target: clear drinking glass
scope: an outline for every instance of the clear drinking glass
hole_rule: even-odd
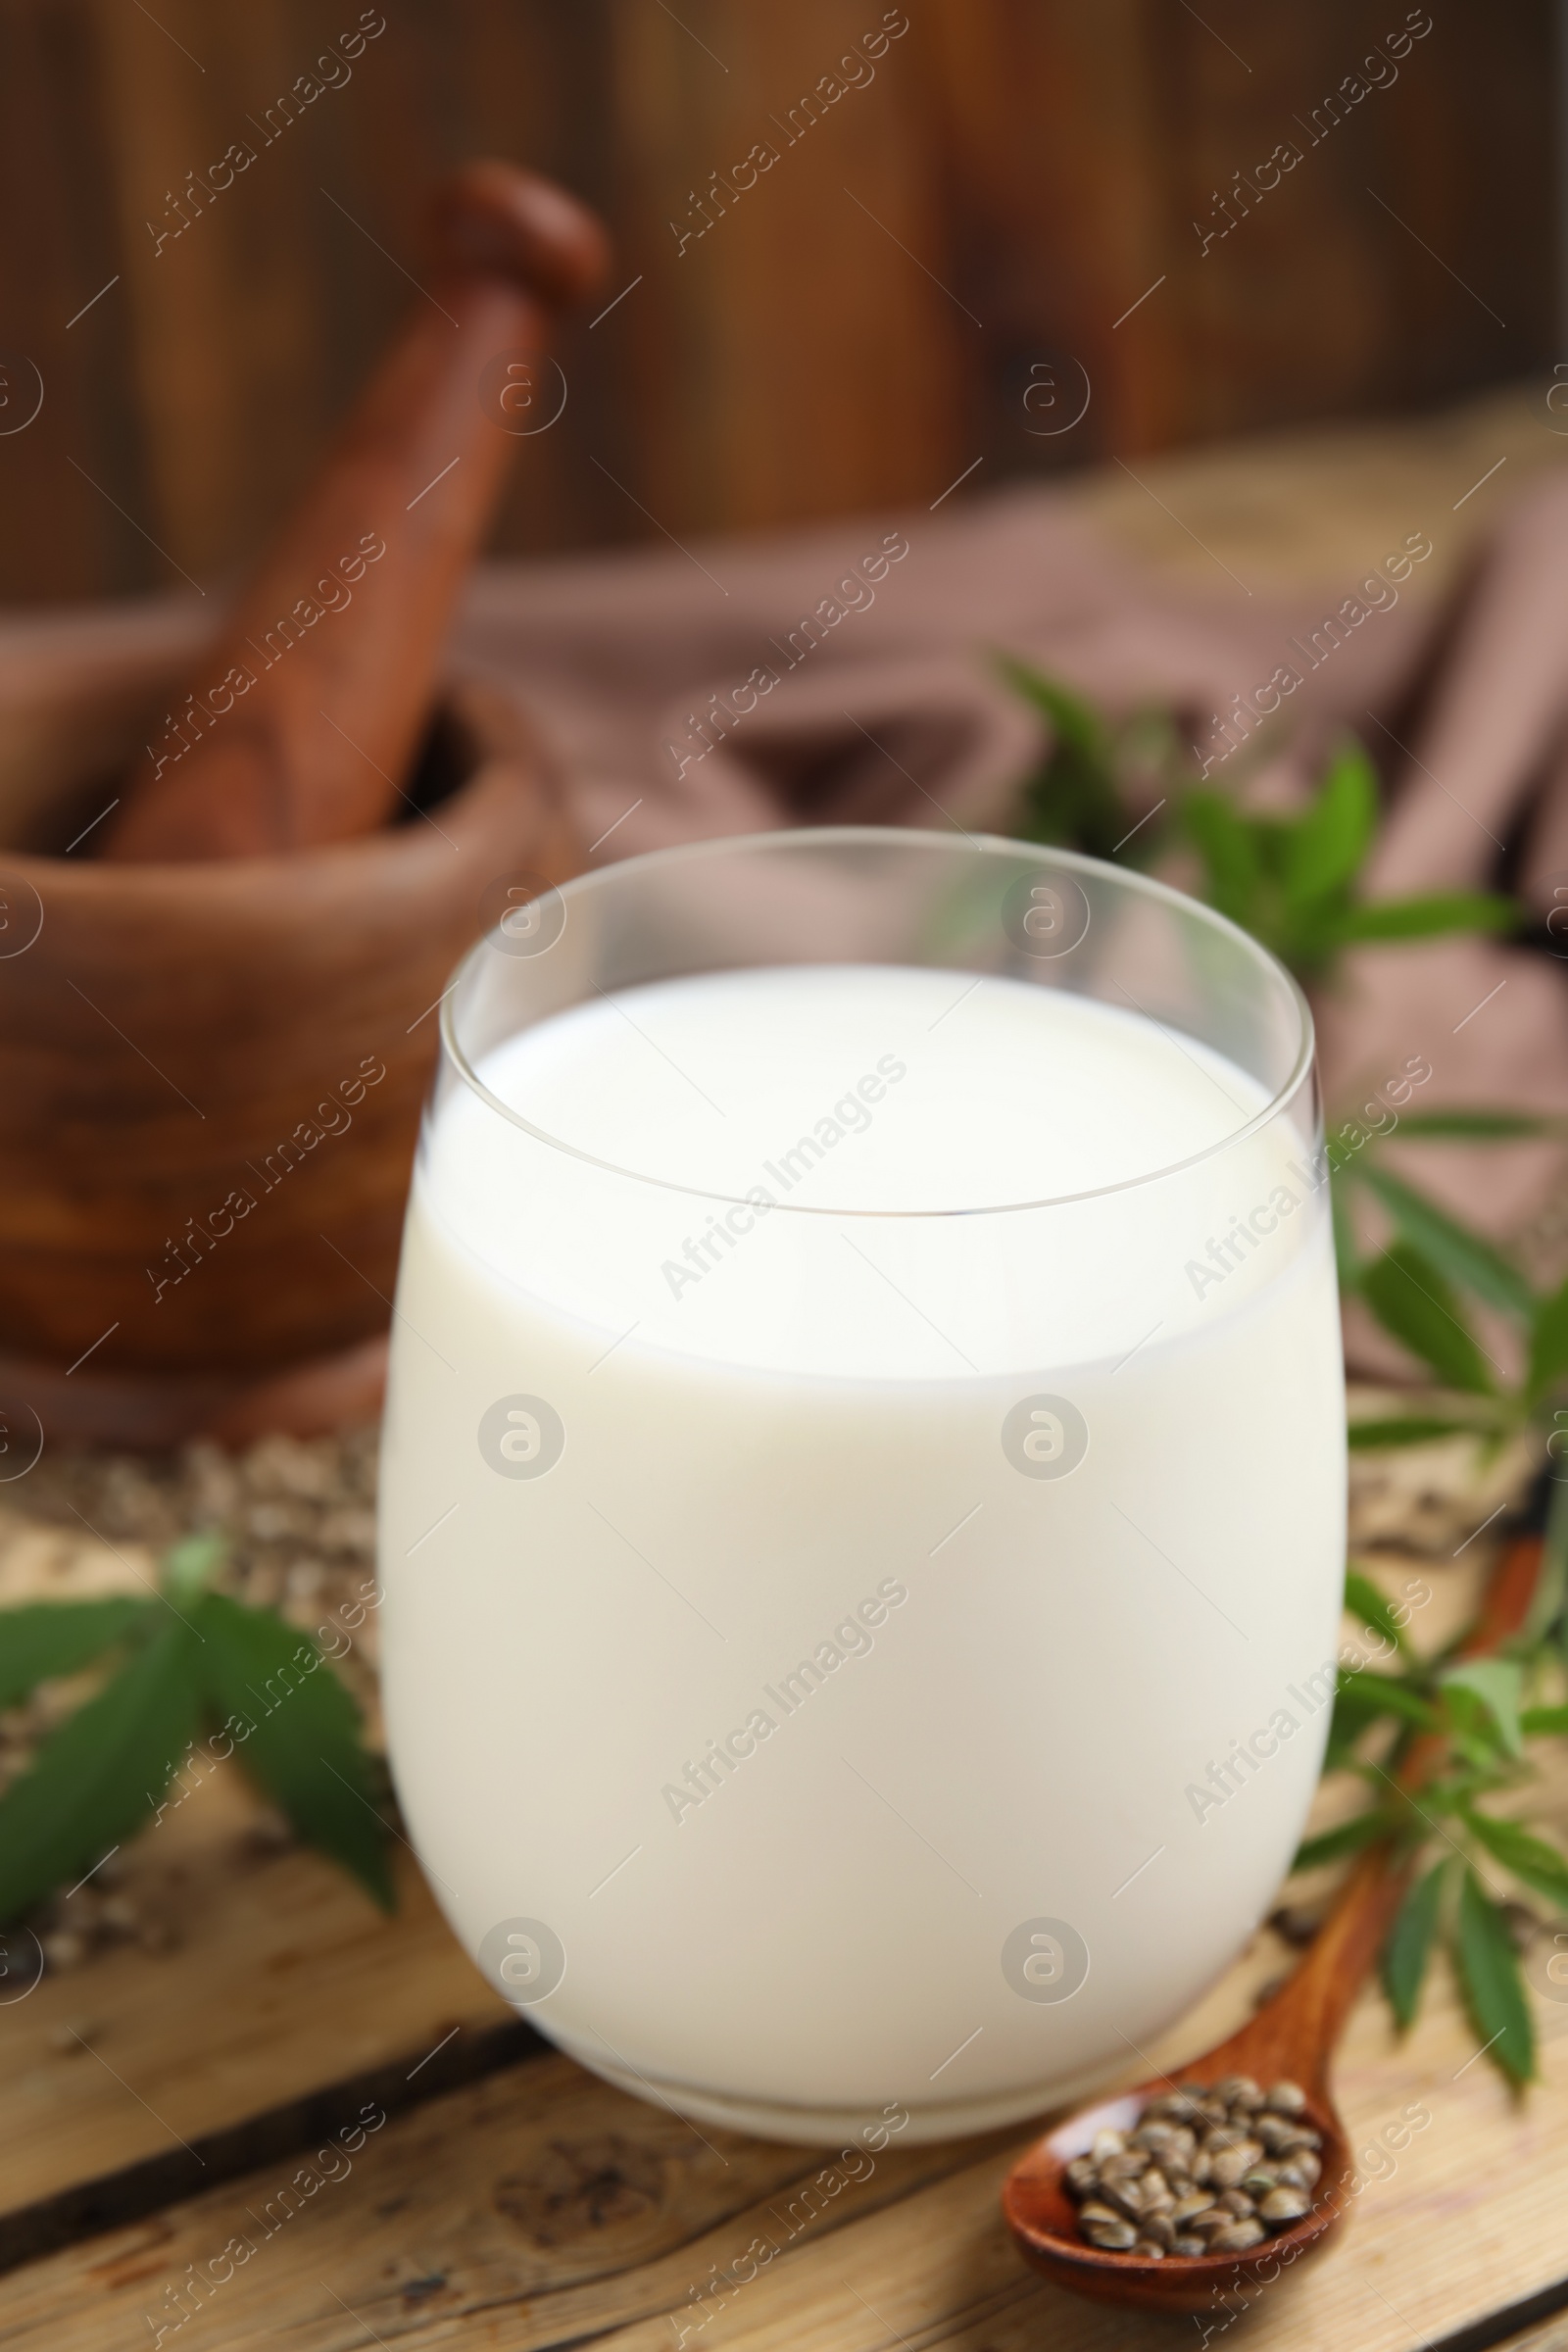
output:
[[[1301,1830],[1328,1726],[1343,1559],[1345,1460],[1340,1335],[1308,1010],[1291,977],[1222,916],[1143,876],[997,839],[839,828],[723,840],[637,858],[534,896],[523,885],[454,981],[406,1226],[383,1449],[380,1547],[385,1699],[395,1778],[412,1836],[453,1927],[500,1992],[582,2064],[688,2115],[786,2138],[966,2133],[1030,2114],[1118,2067],[1225,1967],[1265,1910]]]

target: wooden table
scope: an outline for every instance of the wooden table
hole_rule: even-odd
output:
[[[586,2075],[503,2011],[450,1938],[409,1863],[399,1918],[384,1922],[329,1868],[296,1852],[242,1869],[229,1862],[242,1799],[214,1787],[209,1817],[182,1833],[190,1906],[178,1954],[113,1957],[46,1983],[5,2013],[0,2037],[5,2131],[0,2157],[0,2345],[39,2352],[104,2352],[163,2340],[186,2352],[470,2345],[538,2352],[606,2336],[626,2347],[965,2347],[967,2352],[1171,2345],[1184,2329],[1072,2301],[1032,2278],[1014,2256],[998,2217],[998,2187],[1026,2132],[884,2153],[853,2183],[832,2168],[836,2150],[803,2151],[691,2127]],[[1543,2010],[1544,2083],[1511,2103],[1440,1975],[1416,2031],[1399,2046],[1375,1995],[1361,2003],[1343,2050],[1338,2082],[1364,2176],[1352,2223],[1337,2246],[1236,2319],[1217,2308],[1212,2323],[1273,2352],[1342,2343],[1369,2352],[1568,2344],[1568,2323],[1527,2324],[1567,2301],[1568,2008]],[[1244,2015],[1252,1989],[1282,1966],[1283,1949],[1269,1930],[1158,2054],[1197,2050]],[[714,2285],[760,2235],[779,2250],[748,2284]],[[792,2200],[826,2169],[829,2197],[813,2218]],[[1385,2135],[1413,2110],[1431,2119],[1392,2154]]]
[[[216,1772],[134,1849],[140,1886],[155,1885],[179,1939],[173,1952],[112,1951],[0,2007],[0,2348],[67,2352],[178,2343],[181,2352],[470,2346],[536,2352],[606,2337],[624,2347],[872,2352],[952,2344],[972,2352],[1088,2352],[1185,2341],[1185,2328],[1077,2303],[1037,2281],[1017,2261],[999,2220],[999,2186],[1028,2129],[942,2146],[887,2149],[849,2180],[830,2150],[805,2151],[686,2125],[664,2108],[631,2099],[558,2055],[496,2000],[441,1923],[410,1855],[400,1855],[400,1913],[386,1921],[329,1866],[297,1849],[257,1856],[247,1833],[255,1802],[233,1770]],[[1568,2346],[1568,2007],[1540,2003],[1544,2082],[1515,2102],[1485,2060],[1440,1963],[1417,2027],[1401,2045],[1376,1993],[1362,1999],[1343,2048],[1337,2080],[1363,2177],[1351,2224],[1335,2248],[1239,2313],[1218,2306],[1207,2326],[1273,2352],[1350,2344],[1365,2352]],[[1236,2025],[1292,1955],[1266,1928],[1222,1983],[1154,2051],[1162,2064],[1202,2049]],[[1466,1615],[1486,1565],[1485,1537],[1454,1563],[1451,1526],[1431,1562],[1426,1631],[1438,1642]],[[744,2285],[723,2278],[757,2238],[778,2249]],[[1544,1800],[1568,1822],[1568,1774]],[[1412,1558],[1388,1555],[1391,1579],[1409,1574]]]
[[[386,1922],[328,1866],[294,1850],[259,1862],[241,1851],[250,1799],[220,1771],[143,1843],[181,1939],[172,1954],[114,1952],[0,2007],[0,2352],[102,2352],[162,2342],[184,2352],[453,2347],[538,2352],[603,2338],[625,2350],[921,2352],[1085,2352],[1229,2339],[1263,2352],[1568,2350],[1568,2007],[1540,2003],[1544,2082],[1515,2102],[1484,2059],[1440,1963],[1418,2025],[1401,2045],[1376,1993],[1362,1999],[1341,2053],[1338,2085],[1363,2174],[1350,2225],[1333,2249],[1239,2311],[1197,2323],[1154,2322],[1075,2302],[1036,2281],[1015,2257],[999,2221],[998,2188],[1028,2130],[923,2149],[891,2145],[858,2182],[831,2169],[836,2150],[805,2151],[692,2128],[585,2075],[499,2005],[439,1920],[411,1858],[402,1857],[400,1915]],[[1145,476],[1191,501],[1210,546],[1267,548],[1298,579],[1353,564],[1380,527],[1396,460],[1400,516],[1418,487],[1446,503],[1503,447],[1521,470],[1544,460],[1539,421],[1505,398],[1401,435],[1388,427],[1179,461]],[[1202,2049],[1232,2028],[1291,1955],[1265,1929],[1221,1984],[1155,2051],[1163,2064]],[[1109,477],[1083,496],[1149,560],[1179,570],[1191,551]],[[1434,1580],[1449,1622],[1464,1613],[1485,1544],[1452,1567],[1439,1513]],[[759,2236],[778,2250],[746,2285],[720,2281]],[[73,1590],[112,1590],[121,1573],[106,1556]],[[1431,2119],[1393,2153],[1387,2136],[1413,2108]],[[814,2220],[795,2199],[826,2171]],[[1568,1777],[1553,1792],[1559,1833],[1568,1825]],[[1495,1498],[1477,1488],[1476,1524]]]

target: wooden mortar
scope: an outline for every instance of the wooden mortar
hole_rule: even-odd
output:
[[[108,796],[69,763],[46,783],[31,775],[22,844],[0,850],[0,1478],[24,1470],[41,1436],[156,1446],[204,1429],[235,1439],[265,1427],[312,1431],[374,1412],[412,1155],[439,1032],[435,1006],[463,951],[493,922],[510,883],[562,881],[582,863],[553,785],[513,706],[489,689],[450,688],[438,731],[453,788],[399,825],[331,846],[198,864],[138,865],[49,854]],[[101,694],[119,716],[121,758],[140,747],[142,717],[169,694],[171,662],[153,652],[134,717],[122,661]],[[103,745],[78,707],[61,720],[64,739]]]

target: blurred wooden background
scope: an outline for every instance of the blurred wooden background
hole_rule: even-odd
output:
[[[614,224],[620,303],[562,348],[571,396],[557,427],[525,442],[497,546],[517,552],[760,524],[936,496],[978,458],[976,483],[1294,420],[1418,407],[1521,373],[1553,355],[1553,53],[1548,0],[1434,11],[1431,30],[1329,129],[1312,112],[1410,19],[1400,0],[1292,0],[1266,10],[1220,0],[907,0],[908,29],[787,145],[791,114],[885,14],[869,0],[382,0],[386,28],[268,145],[265,115],[361,17],[356,0],[0,0],[0,600],[16,605],[220,581],[254,547],[301,476],[421,268],[421,203],[445,164],[486,150],[535,164],[581,189]],[[1290,139],[1302,161],[1205,253],[1193,223],[1223,227],[1218,199]],[[147,224],[173,225],[173,198],[239,140],[257,159],[160,251]],[[698,199],[762,140],[779,158],[700,238]]]

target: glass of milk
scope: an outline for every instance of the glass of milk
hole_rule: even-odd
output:
[[[1124,2068],[1231,1960],[1268,1906],[1301,1830],[1329,1723],[1344,1550],[1345,1460],[1340,1332],[1308,1009],[1290,976],[1222,916],[1139,874],[997,839],[838,827],[717,841],[633,859],[552,890],[497,884],[497,919],[443,1002],[442,1058],[417,1157],[397,1295],[380,1508],[385,1699],[396,1784],[414,1841],[453,1927],[501,1994],[583,2065],[688,2117],[788,2139],[964,2133],[1016,2120]]]

